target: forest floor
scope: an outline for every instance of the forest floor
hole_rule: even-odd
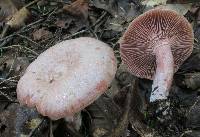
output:
[[[143,3],[139,0],[53,0],[47,1],[43,0],[0,0],[0,30],[1,34],[0,41],[0,137],[54,137],[121,137],[200,137],[200,3],[191,0],[184,3],[184,0],[143,0]],[[20,77],[31,62],[36,59],[38,55],[50,47],[61,41],[86,36],[98,39],[108,44],[114,50],[118,65],[118,69],[115,78],[106,93],[93,103],[82,111],[77,123],[67,123],[62,119],[56,121],[52,121],[46,117],[41,116],[35,109],[28,108],[20,106],[16,94],[16,89],[17,83]],[[119,48],[119,41],[131,21],[138,16],[148,10],[153,8],[158,5],[166,5],[166,1],[168,6],[186,17],[191,24],[192,24],[195,38],[193,51],[191,55],[184,63],[175,74],[169,98],[163,102],[149,103],[149,97],[151,90],[152,81],[144,79],[137,78],[128,72],[121,62]],[[164,108],[160,109],[163,103],[168,105]],[[177,5],[173,3],[182,3]],[[79,130],[76,130],[77,125]]]

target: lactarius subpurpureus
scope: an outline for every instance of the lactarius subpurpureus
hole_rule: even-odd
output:
[[[122,60],[124,64],[126,64],[130,72],[137,77],[149,79],[153,80],[152,90],[150,98],[150,102],[153,102],[159,100],[167,99],[172,82],[173,78],[173,74],[177,71],[180,65],[189,57],[192,52],[193,48],[193,41],[194,37],[192,28],[189,22],[183,16],[172,10],[164,9],[153,9],[142,14],[132,21],[124,34],[120,43],[120,51]]]
[[[104,93],[108,87],[114,77],[117,68],[116,61],[113,50],[106,44],[100,41],[93,38],[85,37],[63,41],[48,49],[38,56],[38,58],[30,64],[24,74],[20,79],[17,86],[17,97],[21,105],[26,105],[29,107],[36,107],[37,109],[42,115],[47,116],[54,120],[56,120],[65,117],[72,117],[76,113],[80,111],[97,99],[100,95]]]

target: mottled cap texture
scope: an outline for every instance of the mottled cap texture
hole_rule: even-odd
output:
[[[189,57],[192,52],[193,48],[193,41],[194,39],[192,27],[185,17],[172,10],[162,9],[154,9],[149,11],[148,11],[133,20],[127,29],[121,40],[120,45],[120,51],[122,60],[124,64],[126,64],[130,72],[135,75],[141,78],[153,79],[155,73],[156,65],[156,57],[154,52],[155,48],[167,43],[171,46],[171,50],[174,58],[174,72],[176,72],[181,64]]]
[[[70,117],[76,113],[83,109],[97,99],[101,94],[105,92],[114,77],[117,68],[116,61],[113,50],[106,44],[98,40],[92,38],[84,37],[63,41],[48,49],[40,55],[39,55],[37,59],[29,65],[24,75],[20,79],[17,86],[17,97],[20,103],[20,104],[29,106],[30,107],[36,107],[37,109],[42,115],[47,116],[54,120],[65,117],[69,116]]]

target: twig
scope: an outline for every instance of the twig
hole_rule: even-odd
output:
[[[9,24],[8,26],[7,23],[3,29],[1,36],[2,39],[6,34],[9,28]]]
[[[4,47],[0,48],[1,49],[6,49],[10,48],[19,47],[23,48],[29,51],[35,55],[38,56],[39,54],[33,50],[25,46],[17,45],[11,45],[13,46]]]
[[[23,32],[21,31],[27,28],[30,27],[31,27],[43,21],[44,21],[44,19],[40,19],[36,21],[29,24],[25,26],[21,29],[22,30],[17,33]]]
[[[3,84],[3,83],[8,81],[13,82],[12,78],[13,79],[21,76],[18,75],[16,76],[10,77],[7,79],[2,80],[0,83],[0,85]],[[15,81],[14,80],[14,82],[15,82]]]
[[[82,135],[74,129],[74,127],[69,124],[66,125],[66,126],[68,130],[69,133],[73,134],[73,137],[82,137]]]
[[[12,86],[8,87],[0,87],[0,90],[6,89],[15,88],[17,86]]]
[[[171,4],[189,4],[192,3],[190,4],[194,3],[194,4],[199,2],[199,0],[185,0],[187,1],[181,0],[175,0],[171,2],[168,3]]]
[[[3,41],[13,37],[15,34],[15,33],[12,34],[7,36],[3,38],[0,38],[0,41]]]
[[[99,39],[96,33],[90,28],[89,29],[89,30],[96,39]]]
[[[73,37],[83,33],[87,31],[88,31],[88,29],[84,29],[84,30],[79,31],[71,35],[64,38],[63,39],[65,40]]]
[[[24,46],[23,48],[24,48],[30,51],[37,56],[40,55],[38,53],[33,50],[29,48]]]
[[[12,71],[13,69],[14,71],[13,67],[15,62],[16,57],[15,59],[13,59],[12,63],[9,69],[9,71],[6,76],[6,78],[9,76]]]
[[[44,19],[40,19],[27,25],[20,29],[19,31],[15,32],[14,33],[3,38],[0,38],[0,41],[4,41],[5,40],[10,39],[14,36],[20,33],[23,33],[29,30],[30,28],[31,27],[38,23],[42,22],[43,20],[44,22]],[[3,47],[1,45],[3,44],[1,44],[0,47]]]
[[[102,16],[100,16],[100,17],[92,27],[94,28],[94,32],[96,32],[98,29],[103,23],[104,21],[105,23],[105,19],[104,19],[107,14],[107,12],[104,12]],[[108,19],[107,17],[106,20]],[[101,37],[101,36],[100,35],[100,37]]]
[[[34,4],[39,1],[41,0],[35,0],[33,1],[28,4],[24,6],[26,8]]]
[[[182,137],[186,134],[191,133],[192,133],[192,130],[188,130],[186,131],[185,131],[179,136]]]
[[[14,100],[6,94],[1,91],[0,90],[0,95],[1,95],[7,98],[9,101],[14,102]]]
[[[4,40],[0,45],[0,47],[2,47],[8,43],[10,41],[11,41],[14,35]],[[0,39],[0,41],[1,41],[1,40]]]
[[[54,137],[53,132],[53,128],[52,121],[53,120],[49,119],[50,125],[49,127],[50,135],[48,136],[53,137]]]
[[[63,38],[64,40],[69,39],[73,37],[88,31],[92,32],[95,37],[98,38],[98,37],[94,31],[93,32],[91,28],[96,26],[99,22],[101,22],[103,18],[108,14],[106,13],[108,12],[104,11],[100,18],[92,25],[92,27],[79,31],[69,36]]]
[[[47,18],[47,20],[54,14],[55,14],[58,8],[59,7],[55,8],[52,12],[50,12]]]
[[[31,39],[23,35],[19,34],[16,35],[22,38],[24,38],[29,41],[38,46],[40,45]]]
[[[92,26],[92,27],[96,26],[99,22],[101,22],[103,18],[107,15],[107,12],[105,10],[103,13]]]

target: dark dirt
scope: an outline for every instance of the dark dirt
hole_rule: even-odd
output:
[[[0,39],[0,130],[0,137],[12,137],[16,136],[33,137],[88,137],[92,136],[97,137],[166,137],[200,137],[200,25],[199,21],[200,17],[200,3],[193,3],[192,9],[188,11],[185,16],[193,25],[195,40],[193,53],[185,62],[174,76],[173,84],[170,93],[169,99],[161,102],[149,103],[149,97],[151,90],[152,81],[143,79],[139,79],[130,74],[121,63],[119,48],[119,40],[130,22],[145,11],[145,6],[141,4],[140,0],[79,0],[75,1],[65,0],[52,0],[48,1],[42,0],[38,0],[33,3],[29,0],[22,0],[16,3],[15,0],[11,0],[13,4],[11,10],[5,10],[5,0],[0,1],[0,28],[2,36]],[[80,37],[87,36],[96,38],[110,45],[114,50],[118,63],[118,70],[116,76],[107,92],[96,101],[81,112],[81,114],[76,123],[67,123],[63,120],[52,121],[45,117],[40,116],[35,109],[30,109],[20,106],[16,97],[16,86],[19,79],[27,67],[39,54],[60,41]],[[16,27],[7,27],[8,18],[25,5],[30,13],[27,19],[25,19]],[[181,2],[185,3],[185,1],[171,0],[167,2]]]

